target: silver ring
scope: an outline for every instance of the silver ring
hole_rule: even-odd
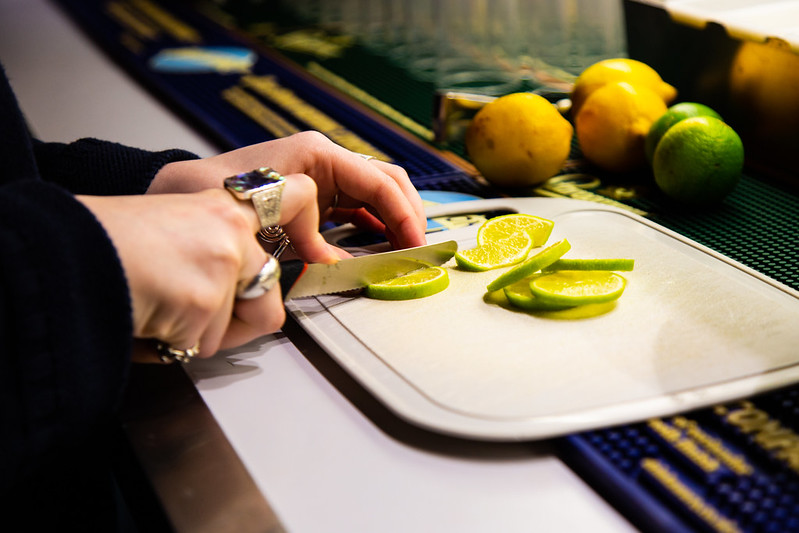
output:
[[[158,341],[156,345],[157,354],[163,363],[167,363],[170,364],[176,361],[183,363],[189,363],[193,358],[199,354],[200,344],[198,340],[193,346],[186,349],[178,349],[173,347],[166,343]]]
[[[277,244],[276,248],[270,252],[275,259],[279,259],[280,257],[287,248],[291,246],[293,248],[289,237],[280,225],[273,225],[275,226],[264,227],[258,232],[257,236],[258,240],[265,244]]]
[[[252,171],[239,174],[224,179],[224,187],[239,200],[251,200],[262,227],[276,226],[280,219],[282,191],[285,185],[285,178],[274,170],[268,167],[263,167]]]
[[[354,153],[359,156],[365,160],[370,161],[368,160],[376,159],[376,157],[371,155],[359,153]]]
[[[339,202],[339,194],[337,193],[335,193],[333,197],[333,198],[330,209],[331,208],[333,210],[337,209]]]
[[[258,274],[249,280],[240,281],[237,287],[237,297],[240,299],[251,299],[260,297],[275,286],[279,280],[280,276],[280,264],[274,256],[268,255],[267,260]]]

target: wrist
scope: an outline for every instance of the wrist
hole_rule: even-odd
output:
[[[146,192],[148,194],[157,194],[183,192],[188,192],[192,189],[186,189],[191,184],[187,178],[193,174],[192,169],[194,160],[183,160],[170,162],[163,166],[157,171],[150,184]]]

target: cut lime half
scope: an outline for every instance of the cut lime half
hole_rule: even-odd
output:
[[[531,278],[525,278],[508,286],[503,289],[504,294],[509,303],[514,307],[525,310],[533,311],[552,310],[559,310],[567,308],[569,306],[554,305],[541,300],[535,297],[530,290],[530,284]]]
[[[442,291],[449,286],[449,277],[446,269],[436,266],[426,266],[404,275],[381,282],[368,285],[365,290],[365,295],[371,298],[385,300],[406,300],[427,297]]]
[[[568,251],[572,247],[565,238],[539,252],[501,275],[487,286],[487,290],[490,292],[501,289],[523,279],[532,275],[543,268],[553,263]]]
[[[529,234],[533,242],[533,246],[536,247],[544,245],[548,239],[554,226],[554,222],[550,220],[535,216],[526,214],[508,214],[492,218],[483,223],[478,230],[477,237],[477,242],[479,246],[488,242],[501,240],[509,237],[515,233],[522,232]]]
[[[529,284],[531,292],[535,298],[551,305],[574,306],[609,302],[618,299],[622,294],[626,286],[626,279],[614,272],[604,271],[569,271],[565,270],[534,277]]]
[[[518,232],[506,238],[495,241],[490,241],[472,248],[458,251],[455,255],[456,262],[460,268],[470,271],[483,271],[512,265],[520,262],[525,259],[532,246],[532,238],[525,232]]]

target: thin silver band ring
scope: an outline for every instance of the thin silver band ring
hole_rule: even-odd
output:
[[[268,255],[266,261],[258,274],[249,280],[240,281],[237,287],[237,298],[242,299],[251,299],[260,297],[275,286],[278,282],[280,277],[280,264],[274,255]]]

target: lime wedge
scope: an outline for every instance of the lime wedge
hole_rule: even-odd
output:
[[[548,303],[537,298],[533,295],[530,289],[531,278],[525,278],[508,286],[503,289],[506,298],[511,305],[519,309],[536,311],[541,310],[561,310],[568,306],[555,305]]]
[[[525,259],[532,246],[532,238],[525,232],[517,232],[506,238],[495,241],[490,241],[472,248],[458,251],[455,255],[456,262],[461,269],[472,271],[483,271],[512,265],[520,262]]]
[[[624,271],[632,271],[634,266],[634,259],[618,258],[609,258],[607,259],[560,259],[545,268],[544,271],[574,270],[578,270],[582,271],[587,270]]]
[[[553,263],[557,260],[569,250],[571,246],[567,240],[563,239],[525,260],[517,266],[509,270],[501,275],[487,286],[487,290],[490,292],[501,289],[525,278],[530,276],[545,267]]]
[[[486,244],[487,242],[505,239],[518,232],[525,232],[529,234],[532,239],[534,248],[545,244],[551,233],[555,223],[550,220],[535,216],[526,214],[509,214],[492,218],[483,223],[478,230],[477,235],[477,241],[478,245]]]
[[[535,277],[529,284],[532,295],[542,302],[553,305],[572,306],[601,303],[612,301],[620,297],[625,289],[626,281],[623,277],[613,272],[605,271],[568,271],[564,270]]]
[[[365,295],[371,298],[385,300],[406,300],[427,297],[442,291],[449,286],[449,277],[447,272],[444,268],[437,266],[425,266],[404,275],[381,282],[368,285],[365,290]]]

